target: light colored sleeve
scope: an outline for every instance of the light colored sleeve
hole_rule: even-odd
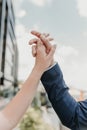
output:
[[[53,65],[48,68],[47,68],[46,72],[47,71],[54,67],[57,63],[58,62],[54,62]]]
[[[0,112],[0,130],[12,130],[13,125],[12,122],[11,122],[6,118],[2,112]]]

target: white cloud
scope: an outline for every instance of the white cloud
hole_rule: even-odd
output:
[[[51,4],[53,0],[29,0],[29,1],[37,6],[42,7],[46,5],[47,4]]]
[[[16,11],[14,11],[17,18],[21,18],[25,16],[26,14],[26,9],[25,11],[22,7],[22,3],[23,5],[24,0],[13,0],[14,10]]]
[[[17,24],[16,25],[16,34],[17,42],[19,53],[19,76],[18,74],[19,80],[25,80],[30,73],[34,64],[34,58],[32,57],[31,50],[31,46],[28,45],[30,39],[34,37],[30,34],[29,34],[31,30],[32,29],[28,30],[23,24],[19,23]],[[39,27],[37,24],[36,24],[31,28],[36,29],[36,27],[38,31]]]
[[[38,24],[34,24],[31,30],[35,30],[39,31],[40,30]]]
[[[76,58],[79,54],[78,50],[77,50],[74,48],[70,46],[59,46],[61,47],[58,46],[55,56],[56,60],[57,60],[62,64],[64,64],[66,61],[66,64],[68,60],[72,58]]]
[[[12,0],[12,1],[14,5],[14,6],[18,7],[22,6],[19,4],[22,4],[24,0]]]
[[[72,47],[70,46],[64,46],[60,47],[60,49],[58,51],[59,54],[63,56],[68,56],[73,55],[77,56],[78,55],[78,51]]]
[[[29,30],[27,30],[25,26],[19,23],[19,24],[16,25],[16,33],[17,37],[16,35],[17,39],[17,43],[19,52],[19,76],[18,74],[19,80],[25,80],[31,71],[32,68],[34,64],[34,60],[31,54],[31,46],[28,45],[29,41],[32,37],[33,36],[29,35]]]
[[[26,15],[26,11],[24,10],[20,10],[17,14],[16,12],[17,17],[21,18],[25,16]]]
[[[24,35],[25,35],[26,31],[26,29],[24,25],[20,24],[16,24],[15,30],[16,28],[16,34],[18,38]]]
[[[78,12],[81,17],[87,17],[87,0],[77,0],[77,6]]]
[[[87,75],[86,77],[87,73],[87,63],[86,61],[82,62],[81,61],[80,59],[79,61],[79,51],[74,48],[70,46],[60,46],[59,48],[58,46],[55,56],[56,60],[59,64],[61,68],[64,75],[64,77],[66,84],[70,87],[71,85],[71,87],[83,90],[87,90],[87,77],[86,79]]]
[[[87,37],[87,32],[83,32],[83,35],[86,39]]]
[[[76,67],[73,67],[73,65],[70,71],[70,74],[67,78],[67,80],[71,82],[71,86],[82,90],[86,90],[87,92],[87,62],[86,61],[81,63],[82,62],[78,62],[77,60]],[[70,76],[70,77],[69,78],[69,76]]]

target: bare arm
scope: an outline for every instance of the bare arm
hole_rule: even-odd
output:
[[[40,78],[42,73],[40,72],[35,68],[34,68],[30,75],[23,85],[22,88],[18,93],[13,99],[2,112],[2,113],[5,117],[8,121],[9,119],[9,124],[8,123],[7,124],[8,127],[12,128],[11,129],[18,123],[22,116],[25,112],[27,108],[31,103],[36,91],[38,84]],[[11,125],[9,127],[8,125],[9,125]]]
[[[23,85],[23,87],[22,88],[14,98],[0,114],[1,118],[0,116],[0,130],[2,129],[3,130],[9,130],[13,129],[21,118],[24,113],[25,112],[27,108],[30,104],[31,103],[36,91],[38,84],[39,81],[42,75],[46,68],[50,65],[52,58],[53,55],[55,50],[56,49],[52,48],[48,55],[46,54],[44,50],[44,46],[43,46],[38,43],[37,52],[36,60],[35,61],[35,65],[30,75]]]

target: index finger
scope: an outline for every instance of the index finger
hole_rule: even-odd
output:
[[[38,37],[39,39],[41,35],[41,33],[40,32],[32,30],[31,33],[32,34]]]
[[[44,35],[45,37],[49,37],[50,34],[48,33],[41,33],[37,31],[32,30],[31,33],[32,34],[38,37],[39,39],[41,35]]]
[[[47,40],[44,35],[44,34],[41,33],[33,30],[32,32],[31,30],[31,34],[35,35],[36,36],[41,39],[41,40],[47,49],[50,49],[51,45],[49,44],[51,43],[47,42],[52,40]],[[48,35],[49,37],[49,34]]]

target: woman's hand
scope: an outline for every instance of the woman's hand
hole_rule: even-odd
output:
[[[46,53],[48,53],[51,48],[52,44],[51,46],[50,41],[51,41],[55,40],[51,37],[50,36],[48,33],[42,33],[35,31],[31,31],[31,34],[35,36],[38,37],[33,39],[29,41],[30,46],[31,45],[36,44],[34,46],[34,48],[37,43],[37,40],[39,39],[36,39],[38,38],[42,41],[40,43],[44,45],[46,49]],[[36,52],[35,51],[34,49],[33,53],[32,53],[35,58],[35,56],[36,54],[35,55]]]
[[[42,43],[40,39],[37,39],[37,46],[35,46],[32,48],[32,52],[36,51],[36,56],[35,63],[35,67],[38,71],[39,73],[39,71],[43,73],[51,64],[53,60],[53,56],[56,48],[55,46],[51,46],[51,47],[48,53],[46,53],[46,48]]]
[[[29,41],[29,44],[32,45],[33,45],[32,48],[32,53],[33,57],[36,57],[37,51],[37,46],[38,40],[40,40],[39,44],[44,45],[45,48],[44,49],[47,55],[48,53],[49,55],[50,49],[51,51],[52,45],[50,43],[51,40],[52,42],[53,38],[52,37],[48,37],[51,35],[44,33],[45,34],[40,34],[42,33],[35,31],[30,32],[38,38],[35,38]],[[52,58],[51,64],[49,66],[53,65],[54,61],[54,58]],[[56,48],[56,46],[53,47]]]

